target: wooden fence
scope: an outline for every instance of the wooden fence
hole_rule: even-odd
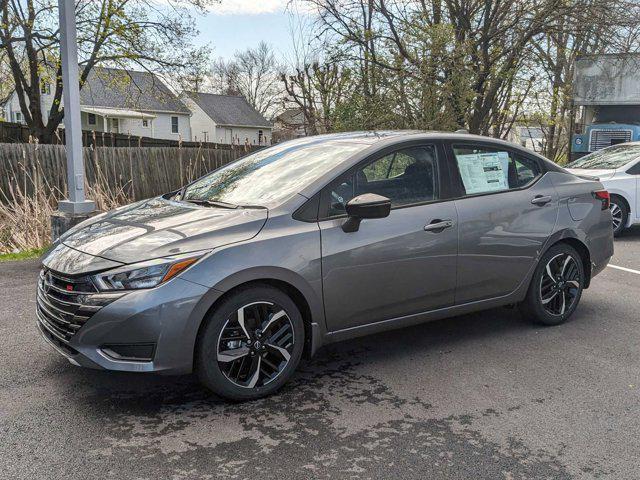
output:
[[[129,199],[136,200],[148,198],[177,189],[186,183],[247,154],[256,148],[218,149],[204,148],[148,147],[86,147],[83,149],[87,184],[105,186],[113,190],[121,190]],[[0,192],[8,192],[17,183],[29,194],[46,183],[47,188],[56,189],[62,193],[66,193],[66,160],[65,147],[60,145],[0,144]]]
[[[109,133],[83,130],[82,135],[83,145],[87,147],[168,147],[226,149],[251,148],[259,148],[261,145],[234,145],[198,142],[190,142],[178,140],[165,139],[146,137],[142,137],[120,133],[107,132]],[[0,143],[35,143],[28,126],[22,124],[0,121]],[[54,136],[52,140],[52,144],[61,145],[65,145],[65,132],[63,128],[59,128]]]

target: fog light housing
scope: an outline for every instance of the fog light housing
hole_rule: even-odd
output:
[[[149,362],[153,360],[156,345],[153,343],[139,343],[135,344],[115,344],[105,345],[101,347],[101,351],[109,358],[120,361],[126,361]]]

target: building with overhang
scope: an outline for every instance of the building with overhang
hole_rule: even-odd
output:
[[[99,132],[129,134],[135,136],[188,141],[192,139],[190,119],[191,112],[179,98],[153,73],[119,69],[95,67],[90,73],[80,92],[82,130]],[[10,122],[25,123],[15,91],[4,107],[4,118]],[[54,99],[54,86],[43,82],[41,86],[42,115],[47,115]]]

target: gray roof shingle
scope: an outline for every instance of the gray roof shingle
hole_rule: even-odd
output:
[[[272,124],[268,121],[246,101],[245,97],[239,96],[222,95],[205,93],[187,92],[186,94],[191,99],[215,122],[219,125],[228,126],[247,126],[271,128]]]
[[[148,72],[142,72],[100,67],[95,67],[90,73],[81,90],[81,102],[83,106],[129,109],[156,112],[170,112],[190,114],[189,110],[169,89],[155,74]]]

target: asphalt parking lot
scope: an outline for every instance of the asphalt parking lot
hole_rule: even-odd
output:
[[[248,404],[228,404],[203,392],[193,377],[161,377],[93,371],[72,366],[40,340],[33,318],[37,261],[0,263],[0,479],[60,478],[177,479],[222,478],[299,479],[312,478],[453,478],[457,479],[584,478],[638,479],[640,472],[640,274],[610,267],[594,280],[572,320],[558,328],[540,328],[525,322],[515,310],[501,309],[455,318],[330,346],[301,368],[294,382],[276,396]],[[616,241],[616,253],[611,265],[640,271],[640,228]]]

